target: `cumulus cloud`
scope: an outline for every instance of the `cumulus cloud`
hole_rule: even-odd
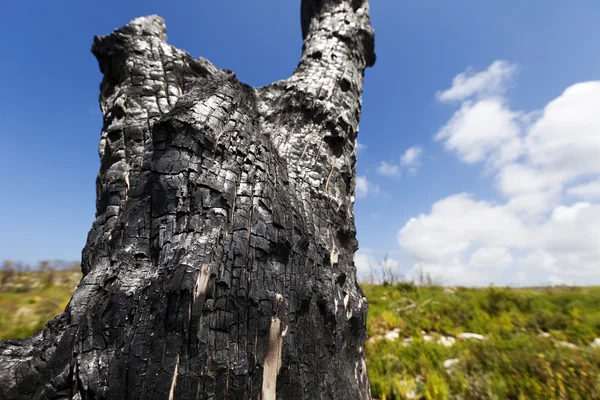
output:
[[[369,274],[371,270],[373,265],[377,265],[370,259],[369,255],[361,253],[357,253],[354,257],[354,261],[357,271],[357,278],[360,280],[365,278]]]
[[[357,176],[356,181],[356,194],[357,198],[362,198],[367,196],[369,189],[369,184],[366,177],[364,176]]]
[[[481,166],[486,172],[492,173],[499,200],[495,202],[478,200],[466,193],[455,194],[435,202],[429,211],[410,219],[398,233],[398,243],[425,271],[443,276],[445,283],[472,284],[499,284],[600,283],[600,156],[600,81],[584,82],[573,85],[539,111],[531,113],[511,110],[505,94],[515,70],[515,66],[503,61],[496,61],[484,72],[476,73],[470,69],[454,78],[452,88],[437,94],[439,101],[462,101],[457,111],[435,137],[464,163]]]
[[[422,149],[418,146],[413,146],[406,150],[401,158],[400,163],[403,166],[407,166],[416,167],[420,165],[420,159],[423,153]]]
[[[364,198],[371,194],[375,195],[379,194],[380,189],[378,185],[373,184],[368,181],[366,176],[357,176],[356,181],[356,188],[355,190],[357,198]]]
[[[493,282],[500,284],[516,283],[527,284],[546,284],[552,275],[568,282],[583,284],[600,281],[600,272],[597,267],[600,256],[600,206],[582,202],[569,206],[557,206],[549,218],[539,223],[526,223],[506,206],[477,202],[460,195],[441,200],[433,206],[431,212],[412,219],[400,231],[398,237],[400,244],[418,264],[430,273],[443,276],[446,283],[457,284],[486,284]],[[475,208],[457,216],[455,210],[469,203]]]
[[[531,126],[526,136],[525,143],[529,163],[544,172],[563,172],[567,174],[566,178],[571,179],[584,175],[596,175],[600,173],[600,115],[600,80],[576,84],[566,89],[563,94],[546,106],[541,117]]]
[[[452,86],[448,89],[437,93],[436,96],[438,100],[443,102],[460,101],[473,96],[480,95],[498,95],[504,93],[506,89],[517,69],[515,65],[503,60],[499,60],[492,63],[487,70],[477,73],[470,67],[464,72],[459,74],[453,79]]]
[[[469,164],[486,160],[488,166],[496,167],[514,160],[521,155],[522,151],[519,122],[520,114],[510,110],[501,99],[489,98],[476,102],[466,101],[445,126],[435,136],[435,141],[444,141],[444,145],[447,150],[456,152],[461,160]]]
[[[397,177],[401,176],[400,167],[397,165],[390,163],[386,161],[382,161],[378,167],[377,172],[381,175],[389,177]]]
[[[399,159],[399,163],[384,161],[381,162],[376,171],[381,175],[389,177],[398,177],[402,176],[402,169],[406,170],[411,174],[415,174],[421,164],[421,158],[423,151],[421,147],[417,146],[414,146],[407,149]]]
[[[356,150],[357,153],[366,150],[367,147],[368,146],[362,143],[358,142],[358,139],[355,146]]]
[[[431,263],[443,263],[450,260],[459,262],[464,254],[475,245],[491,247],[523,246],[528,239],[527,232],[520,219],[505,207],[491,204],[486,202],[473,200],[470,195],[462,193],[445,198],[433,204],[430,213],[411,218],[399,232],[398,239],[401,246],[416,260]]]
[[[481,270],[485,271],[492,270],[503,270],[508,268],[515,261],[509,250],[505,247],[480,247],[469,257],[468,265],[470,270]]]
[[[570,187],[567,191],[569,195],[577,197],[588,200],[600,200],[600,179],[596,179],[586,183]]]

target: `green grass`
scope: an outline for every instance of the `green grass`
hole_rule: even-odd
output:
[[[0,340],[28,337],[42,328],[46,322],[62,312],[66,306],[76,286],[81,278],[81,273],[77,271],[14,272],[0,271]]]
[[[409,282],[395,285],[362,285],[369,301],[368,333],[370,338],[366,344],[367,361],[374,399],[385,400],[414,398],[421,399],[600,399],[600,349],[591,348],[589,344],[600,335],[600,287],[510,289],[493,287],[482,289],[430,287],[417,287]],[[0,271],[0,339],[27,337],[42,328],[47,321],[62,312],[82,275],[76,271],[14,272]],[[489,339],[482,341],[472,340],[458,341],[451,347],[445,347],[435,341],[440,335],[454,336],[464,332],[483,334]],[[399,330],[400,338],[392,341],[383,338],[386,333],[395,329]],[[457,363],[448,369],[443,366],[444,360],[457,359]],[[413,344],[404,345],[403,338],[413,337]],[[422,331],[435,339],[426,343]],[[577,345],[573,348],[562,346],[561,341]],[[551,337],[541,337],[540,332],[547,332]]]
[[[366,347],[368,368],[374,397],[380,399],[405,399],[412,390],[416,398],[441,399],[600,399],[600,349],[593,349],[589,345],[596,337],[600,337],[600,287],[519,289],[497,288],[475,289],[459,288],[452,290],[436,287],[421,288],[411,284],[404,283],[392,286],[363,285],[369,304],[368,333],[371,338],[379,338],[392,329],[400,329],[400,340],[368,340]],[[451,347],[445,347],[435,341],[423,342],[422,330],[431,336],[454,335],[465,332],[483,334],[489,339],[458,341]],[[443,367],[444,360],[457,359],[458,363],[447,369]],[[413,345],[404,346],[402,337],[414,337]],[[576,348],[565,347],[560,341],[575,344]],[[540,332],[550,333],[550,337],[541,337]]]

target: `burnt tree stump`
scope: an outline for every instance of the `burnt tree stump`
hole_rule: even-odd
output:
[[[165,22],[158,16],[138,18],[107,36],[95,37],[92,49],[103,75],[100,100],[104,121],[99,148],[101,165],[97,180],[97,213],[82,255],[83,277],[65,311],[32,338],[0,342],[0,399],[371,399],[363,346],[366,334],[367,301],[357,282],[353,258],[357,247],[353,208],[355,185],[356,142],[365,68],[375,64],[374,41],[367,0],[303,0],[301,10],[303,54],[293,76],[257,89],[239,82],[234,74],[167,44]]]

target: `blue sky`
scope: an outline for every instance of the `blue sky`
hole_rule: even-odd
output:
[[[600,274],[594,266],[600,258],[600,166],[594,154],[600,154],[600,124],[593,111],[600,109],[600,90],[594,82],[600,78],[599,23],[600,2],[594,1],[531,0],[524,2],[493,0],[417,1],[371,0],[372,23],[376,32],[377,65],[366,73],[358,169],[360,192],[355,207],[360,248],[356,261],[362,275],[370,264],[377,268],[387,252],[389,265],[409,277],[417,264],[446,284],[489,284],[600,283]],[[0,33],[2,48],[0,107],[0,258],[33,262],[44,259],[78,260],[94,217],[95,179],[99,164],[97,149],[102,121],[97,102],[101,75],[90,51],[93,35],[106,34],[139,15],[158,14],[166,19],[169,43],[235,72],[240,80],[258,87],[291,75],[301,53],[299,1],[286,0],[226,1],[70,1],[48,2],[24,0],[0,3]]]

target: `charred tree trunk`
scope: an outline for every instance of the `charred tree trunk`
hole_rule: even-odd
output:
[[[303,0],[302,7],[303,57],[291,78],[256,89],[239,82],[234,74],[168,45],[163,20],[155,16],[137,19],[106,37],[96,37],[92,48],[103,74],[100,101],[105,120],[99,147],[101,166],[97,181],[97,215],[83,252],[82,265],[84,276],[65,311],[36,335],[25,340],[0,342],[0,398],[16,399],[371,399],[363,349],[367,302],[357,283],[353,256],[357,248],[353,211],[355,180],[355,147],[360,111],[364,69],[376,61],[367,0]]]

